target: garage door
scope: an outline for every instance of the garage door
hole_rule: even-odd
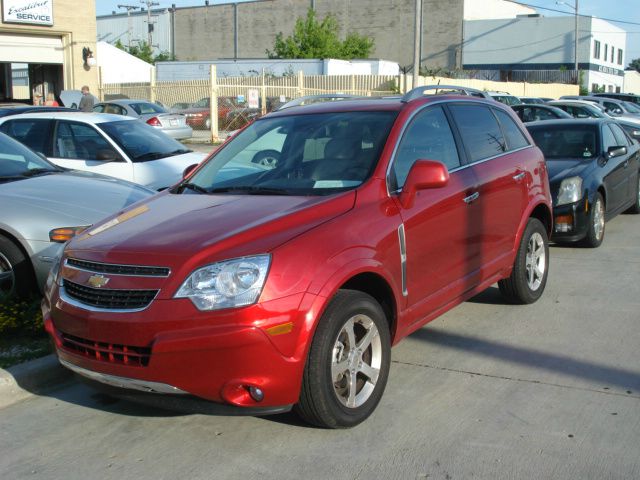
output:
[[[35,36],[17,35],[0,35],[0,61],[10,63],[40,63],[63,64],[63,50],[62,39],[59,37]]]

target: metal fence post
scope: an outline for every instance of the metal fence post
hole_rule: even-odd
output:
[[[210,67],[210,124],[211,142],[219,142],[218,110],[218,97],[217,74],[217,66],[212,64]]]
[[[155,66],[151,68],[150,73],[150,100],[153,104],[156,100],[156,70]]]

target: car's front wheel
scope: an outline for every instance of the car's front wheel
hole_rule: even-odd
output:
[[[603,241],[605,233],[605,204],[602,196],[600,193],[596,193],[596,197],[591,207],[591,211],[589,217],[589,224],[586,236],[583,241],[583,245],[592,248],[599,247]]]
[[[535,302],[542,294],[545,288],[548,274],[549,260],[548,234],[541,221],[535,218],[530,218],[527,224],[518,249],[511,274],[508,278],[499,281],[499,288],[503,295],[511,302],[521,304],[529,304]]]
[[[390,337],[387,319],[379,303],[366,293],[349,290],[341,290],[334,297],[320,320],[313,338],[304,373],[301,392],[296,411],[303,419],[312,424],[328,428],[342,428],[355,426],[370,416],[381,399],[388,377],[390,362]]]

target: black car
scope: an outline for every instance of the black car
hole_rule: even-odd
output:
[[[621,212],[640,213],[640,162],[639,155],[640,145],[632,140],[613,119],[589,119],[585,120],[560,120],[529,123],[527,127],[534,140],[545,156],[553,201],[554,227],[552,239],[558,242],[581,242],[588,247],[598,247],[603,241],[606,222]]]
[[[537,104],[523,104],[521,105],[511,105],[512,108],[524,123],[529,122],[567,118],[569,119],[574,118],[570,114],[557,107]]]
[[[75,109],[65,108],[67,107],[41,106],[30,106],[26,105],[22,106],[18,106],[13,104],[9,105],[4,105],[0,104],[0,117],[3,117],[12,115],[16,115],[24,113],[33,113],[61,111],[75,111]]]

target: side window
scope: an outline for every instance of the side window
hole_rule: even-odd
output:
[[[470,161],[475,162],[487,158],[492,157],[504,152],[506,148],[504,137],[496,119],[489,108],[481,105],[453,105],[450,107],[470,156]]]
[[[41,119],[19,119],[6,121],[0,128],[0,131],[14,138],[35,151],[48,155],[50,154],[49,141],[49,135],[51,124],[51,120]]]
[[[606,152],[612,147],[619,146],[616,139],[608,125],[603,125],[603,151]]]
[[[98,160],[98,152],[102,150],[114,151],[113,147],[92,127],[88,125],[77,123],[60,121],[57,126],[54,138],[54,157],[60,158],[90,160]]]
[[[616,146],[629,146],[630,144],[628,139],[626,135],[619,125],[614,124],[610,124],[609,126],[612,130],[615,138],[616,138]]]
[[[441,107],[433,107],[419,112],[413,119],[407,128],[400,142],[394,161],[392,170],[394,177],[390,190],[396,190],[403,186],[410,169],[416,160],[434,160],[439,161],[446,165],[449,170],[460,166],[460,161],[454,137],[445,114]]]
[[[104,113],[105,109],[105,105],[103,104],[98,104],[93,107],[92,111],[96,113]]]
[[[508,114],[500,110],[494,109],[494,110],[502,127],[506,140],[508,150],[514,150],[526,147],[530,144],[518,126]],[[533,109],[538,111],[541,109]]]
[[[616,114],[620,114],[624,113],[622,110],[619,106],[620,105],[610,102],[606,102],[605,100],[604,105],[605,109],[610,112]]]

